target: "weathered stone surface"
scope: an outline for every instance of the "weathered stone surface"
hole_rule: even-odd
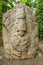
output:
[[[43,53],[43,44],[41,43],[40,42],[39,47]]]
[[[37,52],[38,44],[38,26],[36,21],[36,17],[31,9],[24,4],[20,3],[18,4],[14,7],[14,8],[10,10],[6,13],[3,15],[3,42],[4,46],[5,54],[6,57],[12,59],[20,59],[31,58],[35,56]]]

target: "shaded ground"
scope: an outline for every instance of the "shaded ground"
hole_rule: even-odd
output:
[[[1,46],[0,51],[0,65],[43,65],[43,54],[34,58],[30,59],[20,60],[13,60],[7,59],[4,57],[3,48]]]

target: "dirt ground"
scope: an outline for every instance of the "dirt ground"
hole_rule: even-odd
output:
[[[38,55],[35,57],[31,59],[19,60],[14,60],[6,59],[4,56],[3,47],[0,47],[0,65],[43,65],[43,53],[39,54],[39,57]]]

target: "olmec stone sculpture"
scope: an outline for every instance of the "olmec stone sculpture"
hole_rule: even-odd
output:
[[[6,58],[15,59],[20,59],[31,58],[35,56],[37,52],[38,44],[38,26],[36,21],[36,17],[31,9],[24,4],[20,3],[19,4],[15,4],[17,5],[12,9],[8,11],[8,12],[3,15],[3,41],[5,53]]]

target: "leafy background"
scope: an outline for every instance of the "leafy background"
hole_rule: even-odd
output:
[[[43,0],[0,0],[0,40],[2,43],[2,18],[3,14],[9,10],[9,9],[13,8],[16,4],[17,3],[22,2],[26,4],[27,6],[31,7],[36,14],[37,18],[38,25],[38,29],[39,39],[43,40]]]

